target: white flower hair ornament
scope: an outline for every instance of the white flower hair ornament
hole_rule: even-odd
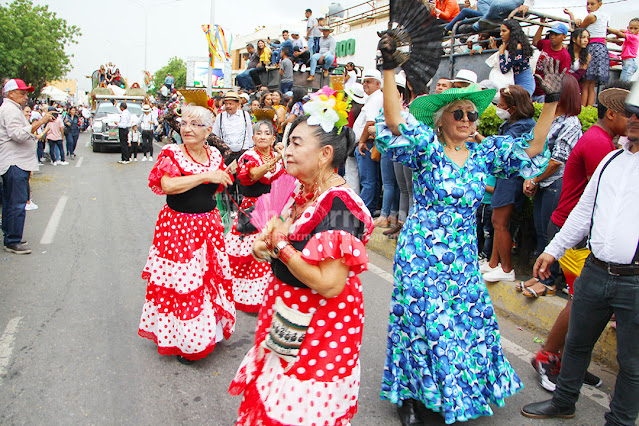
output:
[[[343,127],[348,121],[348,104],[344,100],[344,93],[339,93],[325,85],[321,90],[312,95],[311,100],[303,105],[304,113],[308,115],[307,125],[319,125],[325,132],[329,133],[337,126],[339,135]]]

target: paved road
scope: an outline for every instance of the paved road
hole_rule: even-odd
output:
[[[153,343],[137,336],[137,328],[145,293],[145,285],[140,276],[152,238],[155,219],[165,200],[148,189],[146,180],[153,163],[141,162],[124,165],[117,164],[118,153],[92,153],[87,145],[89,135],[83,134],[79,140],[78,158],[65,167],[45,165],[32,181],[33,199],[41,208],[27,213],[25,236],[34,252],[30,256],[0,255],[0,405],[0,424],[191,424],[232,425],[241,399],[228,395],[226,390],[242,358],[252,343],[256,316],[238,312],[236,332],[229,341],[221,343],[210,356],[192,366],[181,365],[173,357],[159,356]],[[362,353],[362,378],[359,412],[352,422],[354,426],[399,424],[392,405],[378,398],[386,343],[387,316],[391,287],[388,277],[392,264],[385,259],[371,253],[371,270],[362,275],[365,292],[366,320]],[[526,385],[524,390],[508,400],[505,408],[495,408],[495,416],[472,421],[478,425],[600,425],[615,377],[594,365],[592,369],[604,378],[604,386],[580,398],[577,419],[570,421],[533,421],[520,416],[521,404],[547,398],[548,394],[537,385],[535,374],[528,362],[530,353],[536,349],[532,334],[520,329],[505,318],[500,318],[506,354]],[[444,424],[440,415],[433,415],[432,424]]]

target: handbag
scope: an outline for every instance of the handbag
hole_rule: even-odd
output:
[[[269,350],[282,359],[287,362],[292,364],[297,358],[308,328],[314,315],[310,313],[305,314],[289,307],[282,301],[281,297],[278,296],[273,307],[274,311],[269,332],[261,346]]]
[[[237,232],[244,234],[252,234],[258,231],[256,227],[250,222],[251,214],[256,206],[254,205],[244,209],[238,209],[237,223],[236,228]]]

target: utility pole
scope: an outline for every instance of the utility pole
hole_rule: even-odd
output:
[[[215,21],[215,0],[211,0],[210,17],[210,27],[209,27],[211,38],[212,38],[214,47],[216,46],[215,31],[214,23]],[[211,98],[212,90],[212,83],[213,69],[210,61],[214,59],[214,52],[208,52],[213,55],[210,59],[208,69],[207,94]]]

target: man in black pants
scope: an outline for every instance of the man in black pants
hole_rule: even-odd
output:
[[[130,128],[131,124],[132,114],[128,111],[126,102],[122,102],[120,105],[121,114],[119,119],[117,123],[119,130],[119,137],[121,149],[121,160],[118,161],[118,163],[123,164],[127,164],[131,162],[130,157],[128,138],[129,126]]]
[[[153,130],[158,124],[152,113],[152,108],[147,104],[142,105],[142,114],[139,120],[139,126],[142,132],[141,133],[142,148],[143,156],[142,161],[153,161]],[[147,159],[147,153],[149,156]]]

